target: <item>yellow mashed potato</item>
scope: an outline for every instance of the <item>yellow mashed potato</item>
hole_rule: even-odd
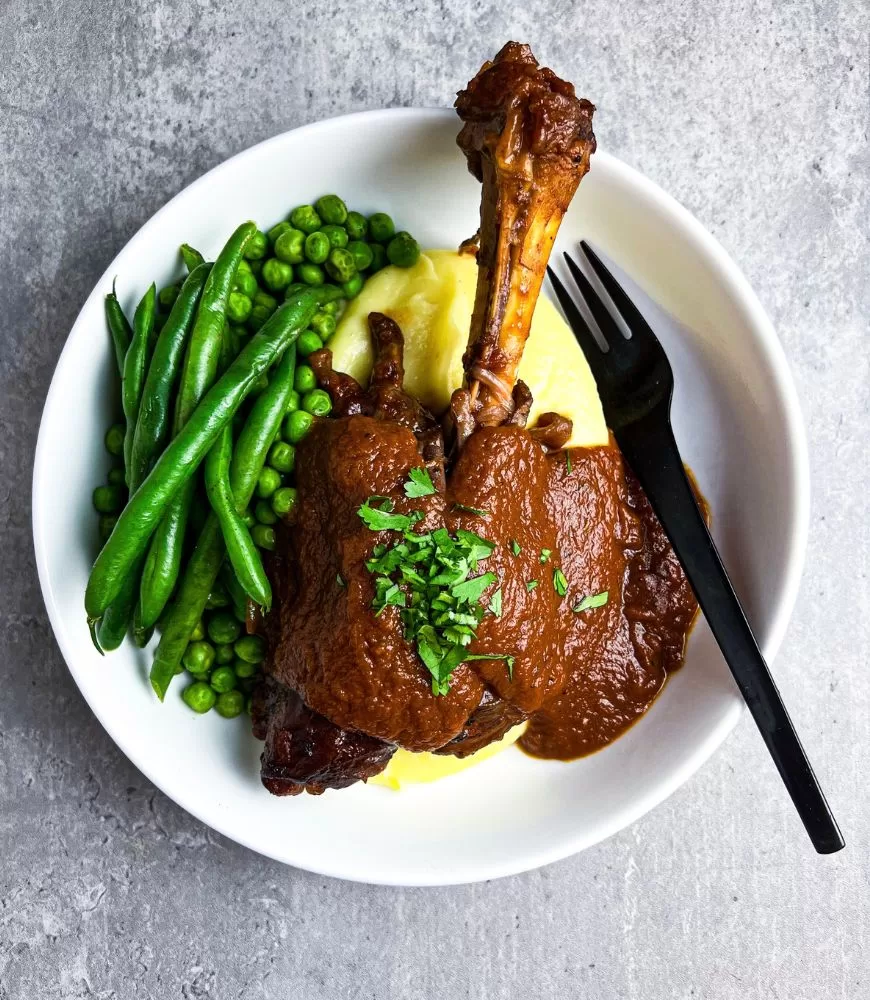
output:
[[[447,408],[452,391],[463,382],[462,356],[466,346],[476,287],[477,267],[472,256],[437,250],[424,253],[412,269],[388,267],[374,276],[346,311],[330,344],[335,369],[349,373],[366,385],[373,361],[366,316],[376,310],[394,318],[404,333],[405,389],[438,415]],[[565,321],[552,302],[542,296],[537,303],[530,334],[519,370],[519,377],[530,387],[534,400],[529,422],[531,427],[542,412],[555,411],[573,420],[573,432],[569,445],[575,447],[606,444],[608,435],[594,379],[582,353]],[[434,781],[467,768],[515,743],[525,728],[518,725],[504,739],[465,759],[398,750],[385,771],[369,782],[397,789],[406,784]]]

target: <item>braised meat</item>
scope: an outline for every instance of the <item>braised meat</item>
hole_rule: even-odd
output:
[[[263,784],[276,795],[323,791],[366,779],[386,767],[395,747],[467,756],[530,719],[524,745],[538,756],[574,757],[610,742],[648,707],[679,658],[695,605],[650,510],[627,477],[616,446],[562,451],[571,434],[571,422],[551,413],[527,430],[532,395],[516,375],[556,231],[595,149],[591,103],[577,98],[572,87],[538,65],[527,46],[509,43],[458,97],[456,107],[464,123],[458,142],[483,185],[476,297],[462,388],[458,388],[441,423],[403,390],[402,333],[393,321],[375,312],[369,318],[375,362],[368,388],[334,369],[328,349],[313,354],[310,362],[335,402],[332,418],[319,420],[297,450],[298,502],[292,522],[281,526],[270,572],[276,604],[264,624],[270,649],[266,679],[254,702],[255,732],[266,741],[262,762]],[[359,508],[374,496],[399,515],[419,515],[414,532],[455,538],[464,531],[480,534],[493,547],[484,566],[493,576],[480,601],[491,609],[479,623],[464,660],[451,671],[448,690],[438,692],[396,604],[373,609],[376,584],[366,563],[397,533],[362,523]],[[412,470],[427,470],[435,492],[409,498],[404,490]]]

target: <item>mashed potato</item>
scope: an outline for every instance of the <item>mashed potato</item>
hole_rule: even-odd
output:
[[[347,372],[366,385],[373,361],[366,317],[374,310],[394,318],[404,333],[405,389],[438,415],[447,408],[452,391],[463,382],[462,356],[467,343],[478,272],[473,258],[450,251],[429,251],[410,269],[388,267],[373,277],[347,309],[330,344],[336,370]],[[608,434],[593,376],[573,335],[553,303],[542,296],[537,305],[530,333],[518,374],[529,387],[535,399],[528,424],[533,425],[538,415],[551,410],[573,420],[572,447],[607,444]],[[370,782],[398,789],[404,784],[427,782],[461,771],[511,745],[521,736],[525,726],[517,726],[502,740],[465,759],[398,750],[385,771]]]

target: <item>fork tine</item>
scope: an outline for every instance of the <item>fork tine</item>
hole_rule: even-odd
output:
[[[593,333],[570,294],[552,268],[548,265],[547,272],[561,306],[568,320],[569,325],[584,354],[597,381],[601,380],[606,372],[603,359],[603,352]]]
[[[567,252],[563,254],[570,271],[576,282],[580,291],[599,327],[604,338],[611,350],[615,350],[625,342],[625,338],[610,314],[606,306],[580,268]]]
[[[580,245],[590,264],[618,310],[622,316],[633,335],[645,335],[651,337],[657,342],[655,335],[640,312],[606,266],[588,243],[584,239]]]

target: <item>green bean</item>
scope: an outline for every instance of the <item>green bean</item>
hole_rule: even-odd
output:
[[[185,359],[176,411],[176,432],[187,422],[200,400],[215,378],[221,349],[222,335],[228,302],[241,256],[257,231],[254,222],[246,222],[236,229],[221,252],[207,277]]]
[[[221,570],[221,578],[230,596],[234,614],[241,624],[246,623],[248,602],[247,596],[238,581],[229,562],[225,562]]]
[[[151,671],[151,684],[162,701],[185,649],[190,631],[200,616],[223,563],[222,577],[233,604],[235,614],[244,623],[247,615],[247,599],[231,564],[224,561],[225,548],[217,516],[213,512],[208,519],[182,578],[172,609],[166,619]],[[267,387],[254,403],[235,444],[229,477],[236,510],[240,513],[248,507],[271,445],[279,428],[293,389],[292,348],[288,346]],[[304,326],[315,309],[316,295],[309,290],[300,294],[296,307],[297,322]],[[274,324],[287,308],[285,303],[270,323]],[[292,331],[298,335],[299,325]]]
[[[271,606],[271,589],[260,558],[247,527],[236,509],[229,481],[229,469],[232,451],[232,433],[229,423],[224,428],[205,459],[205,482],[207,494],[213,510],[219,519],[227,552],[237,577],[248,595],[254,602],[268,611]],[[284,354],[292,352],[292,347]]]
[[[130,475],[133,489],[138,488],[165,443],[170,427],[171,396],[181,365],[186,341],[203,288],[211,268],[211,264],[200,264],[187,278],[157,341],[144,385],[132,447]]]
[[[284,303],[260,332],[253,336],[220,380],[210,389],[188,421],[165,450],[139,489],[134,493],[121,515],[115,529],[94,564],[85,595],[86,612],[90,620],[98,619],[120,590],[125,577],[145,550],[148,540],[173,498],[186,482],[192,481],[193,472],[246,397],[257,378],[269,369],[277,356],[296,340],[300,331],[306,327],[317,308],[316,295],[302,291],[294,301]],[[273,440],[287,401],[288,387],[281,399],[268,443]],[[233,479],[233,493],[248,503],[250,496],[236,490]],[[255,473],[250,479],[251,492],[256,478]],[[267,390],[260,398],[271,395]]]
[[[149,627],[157,622],[172,594],[180,571],[187,514],[178,504],[171,504],[151,539],[142,572],[137,613],[139,627]]]
[[[242,256],[258,231],[254,222],[246,222],[236,229],[219,255],[208,275],[201,293],[198,310],[185,355],[174,418],[174,432],[177,437],[190,418],[203,396],[215,380],[223,338],[223,331],[229,299]],[[155,624],[174,588],[181,560],[183,543],[193,496],[193,481],[192,477],[169,503],[169,509],[151,543],[140,592],[140,615],[143,626]]]
[[[118,301],[113,281],[112,292],[105,297],[105,310],[107,322],[114,348],[119,374],[123,379],[125,360],[132,336],[132,329]]]
[[[116,649],[122,644],[132,620],[135,628],[138,623],[134,621],[134,612],[136,607],[138,587],[142,563],[140,559],[123,583],[121,591],[106,610],[96,629],[91,628],[91,636],[98,651],[102,653]]]
[[[188,244],[185,243],[180,246],[180,252],[185,265],[191,274],[198,267],[205,262],[203,255],[197,250]]]
[[[124,443],[124,459],[128,486],[131,486],[131,455],[138,412],[147,369],[148,353],[148,344],[154,325],[156,302],[156,286],[152,284],[136,308],[133,325],[133,335],[125,359],[122,386],[122,404],[126,422],[126,429]]]

